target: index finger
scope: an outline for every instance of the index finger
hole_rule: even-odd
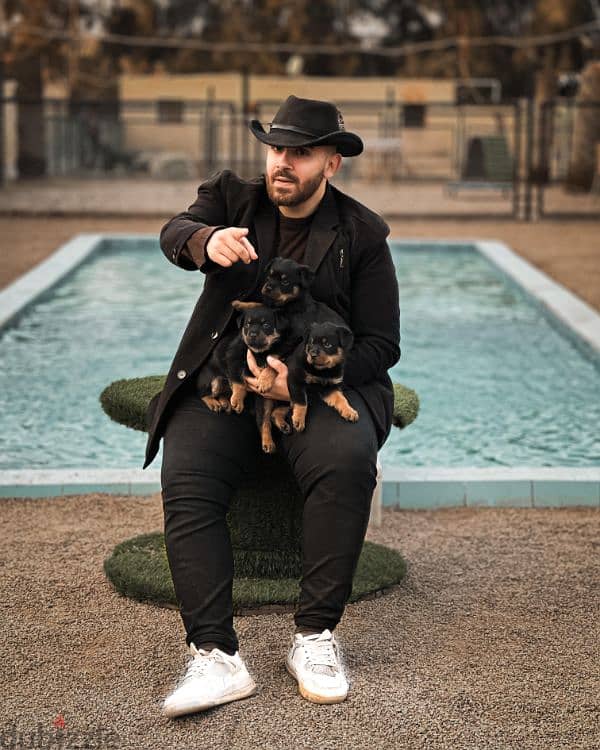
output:
[[[240,240],[245,246],[248,250],[250,254],[251,258],[255,259],[255,261],[258,257],[256,252],[253,246],[248,239],[244,236]]]

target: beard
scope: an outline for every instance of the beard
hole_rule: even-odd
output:
[[[280,206],[296,206],[311,198],[320,186],[324,176],[324,172],[322,170],[319,174],[300,185],[296,182],[290,183],[284,187],[274,186],[271,177],[267,177],[266,184],[268,196],[273,204]],[[276,175],[289,179],[293,179],[287,175],[281,174]]]

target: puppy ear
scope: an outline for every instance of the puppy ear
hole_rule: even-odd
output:
[[[236,316],[236,323],[238,328],[241,328],[243,324],[245,317],[245,315],[244,314],[240,314]]]
[[[315,273],[310,267],[302,264],[299,268],[300,276],[303,284],[306,288],[310,287],[315,277]]]
[[[276,258],[272,258],[265,267],[264,271],[264,275],[263,278],[269,275],[272,266]]]
[[[246,302],[239,300],[232,300],[231,304],[233,308],[239,311],[251,309],[262,306],[260,302]]]
[[[341,347],[347,352],[351,347],[353,343],[354,337],[352,331],[348,328],[344,326],[338,326],[338,331],[340,343]]]

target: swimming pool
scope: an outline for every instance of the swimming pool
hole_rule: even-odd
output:
[[[417,421],[405,430],[394,429],[380,454],[385,476],[389,469],[436,469],[500,467],[597,467],[600,462],[600,443],[597,426],[600,421],[600,366],[597,353],[564,326],[472,244],[392,243],[392,251],[400,288],[402,357],[390,375],[418,392],[422,404]],[[203,274],[186,272],[166,262],[155,238],[104,237],[79,265],[8,323],[1,332],[0,406],[4,418],[0,439],[0,469],[124,469],[142,466],[146,436],[111,422],[100,409],[97,395],[112,380],[166,372],[203,282]],[[160,454],[152,465],[160,466]]]

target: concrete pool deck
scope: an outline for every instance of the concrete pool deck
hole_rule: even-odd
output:
[[[406,468],[393,466],[384,468],[381,492],[377,494],[378,504],[415,508],[427,508],[454,505],[481,505],[519,507],[536,507],[563,505],[587,505],[600,508],[600,468],[558,467],[554,468],[532,467],[476,469],[470,468],[450,469],[443,467]],[[449,246],[471,244],[497,268],[522,289],[556,321],[561,324],[571,337],[582,348],[596,356],[600,355],[600,315],[588,305],[501,243],[464,238],[460,243],[444,240]],[[136,469],[127,471],[79,470],[0,471],[0,497],[38,497],[100,492],[124,494],[143,494],[160,490],[159,471],[150,469],[143,473]],[[74,237],[45,260],[0,292],[0,328],[8,325],[41,295],[92,255],[103,250],[104,241],[129,240],[155,235],[104,234],[81,234]],[[426,244],[427,240],[402,241],[410,245]]]

